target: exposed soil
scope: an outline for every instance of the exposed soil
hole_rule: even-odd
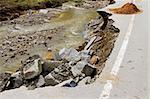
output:
[[[121,7],[120,8],[116,8],[108,9],[114,13],[121,14],[135,14],[141,12],[141,11],[135,4],[131,3],[127,3],[125,4]]]

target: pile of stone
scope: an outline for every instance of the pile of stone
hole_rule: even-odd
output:
[[[64,48],[54,55],[54,57],[47,60],[42,59],[39,55],[35,55],[30,57],[24,61],[22,61],[22,66],[17,72],[12,74],[8,73],[1,73],[0,76],[0,91],[16,88],[17,88],[23,85],[27,87],[30,89],[47,86],[59,86],[74,87],[78,85],[87,84],[92,83],[97,78],[99,74],[102,70],[106,61],[112,50],[115,41],[117,36],[118,36],[119,29],[115,28],[112,24],[113,20],[109,19],[110,14],[103,11],[99,11],[97,12],[101,15],[100,16],[88,23],[86,26],[85,32],[83,33],[86,41],[83,45],[78,48],[80,49],[68,48]]]
[[[27,89],[32,89],[45,86],[54,86],[64,82],[64,81],[68,80],[70,81],[66,83],[61,86],[68,86],[75,87],[78,83],[79,81],[88,76],[92,78],[93,77],[94,77],[96,73],[96,69],[95,66],[89,63],[91,56],[92,52],[88,50],[84,50],[80,52],[72,48],[68,49],[64,48],[65,49],[60,50],[59,54],[54,57],[57,57],[53,60],[43,60],[39,55],[35,55],[22,62],[22,66],[17,72],[12,74],[8,73],[1,73],[0,76],[1,76],[0,83],[0,91],[6,90],[9,89],[17,88],[23,85],[24,85],[29,88]],[[98,60],[92,59],[91,62],[94,63]],[[95,58],[98,59],[98,57]]]

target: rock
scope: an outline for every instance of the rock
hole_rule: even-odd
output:
[[[48,13],[48,9],[41,9],[40,8],[39,13],[46,14]]]
[[[92,65],[97,63],[99,59],[99,57],[95,55],[91,57],[93,58],[90,59],[90,64],[92,64]]]
[[[59,69],[57,67],[56,69],[55,67],[54,72],[59,73]]]
[[[72,82],[67,83],[64,85],[62,86],[65,87],[76,87],[77,85],[78,84],[74,81],[70,81]]]
[[[4,90],[5,90],[5,88],[11,76],[11,74],[9,73],[0,73],[0,92]]]
[[[62,82],[71,78],[72,77],[73,77],[71,72],[70,69],[71,69],[68,63],[63,63],[65,64],[62,64],[52,71],[51,73],[54,78],[61,83]],[[56,69],[57,69],[57,70],[56,71]],[[59,72],[58,73],[58,71],[59,71]]]
[[[12,74],[10,80],[8,81],[10,81],[8,85],[7,84],[7,89],[11,89],[18,88],[22,85],[23,85],[23,74],[22,76],[21,71],[19,71],[17,72]]]
[[[39,75],[42,71],[42,67],[41,60],[40,59],[36,59],[32,62],[30,62],[24,66],[23,70],[23,74],[25,79],[30,79],[35,77]]]
[[[93,77],[96,75],[97,71],[95,67],[90,66],[90,64],[87,65],[83,68],[82,73],[86,75],[84,76],[88,76]]]
[[[80,59],[79,52],[76,50],[72,48],[68,49],[64,48],[60,50],[59,54],[62,59],[66,59],[68,61],[79,61]]]
[[[22,28],[17,24],[12,27],[17,30],[22,30]]]
[[[55,79],[51,74],[50,72],[46,77],[45,75],[45,85],[49,85],[54,86],[60,83],[56,80]]]
[[[85,61],[79,61],[76,65],[71,68],[71,71],[74,77],[81,75],[83,69],[87,64],[87,62]]]
[[[49,73],[59,66],[60,65],[63,63],[60,61],[53,61],[48,60],[44,61],[44,63],[42,65],[43,74],[45,72],[49,72]]]
[[[38,83],[37,81],[36,86],[37,88],[42,86],[46,83],[44,78],[41,74],[39,77]]]
[[[69,64],[68,63],[64,63],[62,64],[56,68],[51,72],[47,75],[45,77],[46,85],[49,85],[54,86],[58,84],[63,82],[64,81],[68,80],[73,77],[71,72],[70,69]]]

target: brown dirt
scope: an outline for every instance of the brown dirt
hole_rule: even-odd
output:
[[[108,9],[114,13],[121,14],[135,14],[141,12],[141,11],[135,4],[131,3],[127,3],[125,4],[121,7],[120,8],[116,8]]]

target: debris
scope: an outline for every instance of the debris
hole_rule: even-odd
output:
[[[41,9],[40,8],[39,13],[46,14],[48,13],[48,9]]]
[[[8,81],[10,81],[8,85],[7,83],[7,89],[11,89],[18,88],[23,85],[23,77],[21,73],[21,71],[19,71],[17,72],[12,74],[10,80]]]
[[[94,77],[96,74],[96,68],[93,67],[88,64],[89,65],[87,65],[83,68],[82,73],[86,74],[84,75],[87,76]]]
[[[11,74],[9,73],[0,73],[0,92],[4,90],[5,90],[6,85],[8,82],[10,78]]]
[[[86,46],[85,46],[84,50],[88,50],[91,46],[93,42],[94,42],[97,37],[95,35],[93,38],[92,37]]]
[[[49,86],[48,85],[54,86],[58,84],[59,84],[59,82],[55,80],[55,79],[51,74],[50,72],[46,77],[45,75],[45,85]]]
[[[68,61],[79,61],[80,59],[79,52],[76,50],[72,48],[68,49],[64,48],[59,51],[59,56],[63,59],[67,60]]]
[[[36,59],[30,63],[26,64],[23,68],[23,74],[25,79],[29,79],[34,78],[34,77],[39,75],[42,71],[42,65],[40,59]]]
[[[74,87],[78,85],[80,83],[86,84],[90,84],[95,79],[98,74],[99,69],[102,70],[104,66],[105,65],[101,65],[104,64],[112,50],[114,43],[116,35],[119,29],[117,29],[111,24],[113,24],[113,20],[109,19],[110,14],[106,12],[102,11],[97,12],[101,15],[91,21],[86,25],[85,30],[84,36],[86,41],[82,45],[78,51],[74,48],[65,48],[61,49],[58,53],[53,53],[51,48],[49,48],[51,46],[48,41],[51,39],[51,35],[52,33],[47,34],[48,31],[41,32],[37,33],[33,33],[36,35],[29,35],[29,37],[25,35],[27,34],[16,36],[15,35],[15,40],[17,37],[17,46],[19,43],[18,49],[23,49],[19,53],[23,55],[30,47],[27,46],[36,46],[36,48],[43,46],[43,43],[48,50],[48,52],[46,57],[42,58],[38,55],[35,55],[30,57],[24,61],[22,61],[22,67],[15,73],[10,76],[7,81],[4,85],[0,83],[1,87],[0,87],[2,91],[6,89],[17,88],[21,86],[21,85],[25,85],[29,90],[45,86],[66,87]],[[3,44],[3,45],[9,45],[8,46],[10,52],[15,52],[16,48],[14,46],[14,51],[11,47],[11,50],[9,46],[14,43],[13,40],[8,37],[6,40],[8,42]],[[44,13],[40,15],[47,14],[48,14],[47,10],[40,13]],[[4,50],[5,46],[3,46],[2,50],[4,54],[3,48]],[[15,59],[17,57],[16,53],[15,53],[11,55],[16,55]],[[10,56],[9,54],[5,54],[3,55]],[[99,68],[97,68],[97,65],[99,65]],[[22,42],[26,42],[24,43],[22,45]],[[56,30],[53,31],[57,31],[57,28]]]
[[[53,61],[47,60],[49,61],[44,61],[42,65],[42,73],[51,72],[52,71],[60,65],[63,63],[60,61]]]
[[[79,61],[76,65],[71,68],[71,71],[74,77],[76,77],[80,75],[81,75],[83,69],[87,64],[87,62],[85,61]]]
[[[37,81],[36,86],[37,88],[43,86],[45,84],[45,80],[43,76],[41,74],[39,77],[38,83]]]
[[[89,56],[93,53],[92,52],[91,50],[83,50],[80,52],[81,60],[87,61],[88,62],[89,61],[91,56]]]
[[[135,4],[131,3],[127,3],[122,6],[123,7],[118,8],[114,8],[108,9],[114,13],[121,14],[135,14],[139,12],[141,12],[141,11]]]

